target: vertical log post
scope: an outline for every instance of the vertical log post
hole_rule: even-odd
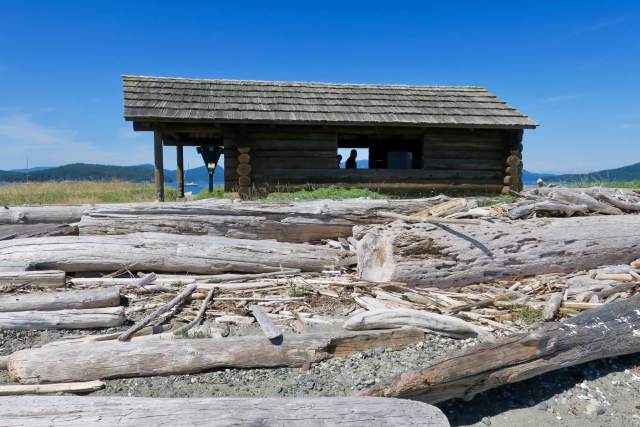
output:
[[[154,157],[155,163],[154,176],[156,192],[156,200],[162,202],[164,201],[164,181],[163,158],[163,142],[162,133],[158,131],[154,131]]]
[[[508,152],[505,162],[505,172],[503,180],[502,194],[509,194],[511,190],[519,192],[523,189],[522,174],[523,165],[522,164],[522,142],[523,130],[518,130],[508,132],[507,146]]]
[[[236,171],[238,175],[238,191],[241,198],[247,198],[249,195],[249,191],[251,184],[251,166],[250,147],[238,147],[237,150],[238,154],[237,157],[238,165]]]
[[[184,198],[184,173],[183,150],[183,145],[179,144],[176,147],[177,169],[176,177],[177,183],[177,198]]]

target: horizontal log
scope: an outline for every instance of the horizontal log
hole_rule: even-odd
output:
[[[337,156],[336,152],[333,152],[333,156],[311,157],[286,157],[282,156],[278,157],[267,157],[253,156],[251,159],[251,166],[256,171],[266,168],[280,168],[284,165],[286,165],[288,169],[320,169],[337,168]],[[231,167],[235,169],[239,163],[233,159],[229,161],[225,159],[225,168]]]
[[[83,427],[96,424],[138,427],[142,425],[164,426],[195,425],[240,426],[274,426],[278,425],[319,426],[337,425],[354,427],[371,425],[397,427],[406,426],[449,427],[449,422],[438,408],[419,402],[398,399],[330,397],[286,399],[280,398],[146,398],[134,397],[24,396],[20,397],[9,397],[0,400],[0,409],[4,424],[28,427],[47,425],[59,425]]]
[[[439,225],[394,223],[383,226],[354,226],[354,237],[361,240],[358,246],[358,271],[363,279],[376,282],[397,281],[415,285],[439,287],[463,286],[475,283],[550,273],[564,273],[595,268],[602,265],[628,264],[640,254],[640,215],[619,215],[564,218],[545,218],[511,222],[501,221],[472,224]]]
[[[432,146],[427,146],[424,151],[423,156],[426,159],[466,159],[489,160],[499,161],[503,165],[506,158],[505,150],[501,148],[497,151],[485,150],[478,150],[454,149],[457,147],[447,146],[436,147]]]
[[[522,381],[555,370],[577,365],[598,359],[635,353],[640,351],[640,336],[637,332],[640,327],[640,294],[628,299],[608,304],[589,310],[562,323],[545,325],[529,333],[518,333],[498,340],[494,343],[481,345],[397,376],[393,379],[364,391],[361,395],[374,396],[399,397],[420,396],[421,401],[436,403],[454,398],[470,399],[478,393],[502,385]]]
[[[0,210],[0,224],[33,224],[56,223],[72,223],[78,221],[82,215],[89,207],[89,205],[77,205],[73,206],[67,205],[51,206],[24,206],[6,207]]]
[[[448,169],[481,171],[479,170],[488,171],[501,171],[505,168],[503,162],[499,160],[491,160],[475,159],[473,154],[469,153],[466,158],[462,159],[444,158],[435,158],[432,156],[423,161],[423,169],[445,170]]]
[[[30,264],[33,268],[56,269],[71,272],[115,271],[125,266],[137,271],[174,272],[187,272],[201,274],[212,274],[228,272],[258,273],[279,270],[283,268],[298,268],[304,271],[320,271],[338,262],[339,251],[327,247],[260,240],[246,240],[212,236],[196,236],[155,233],[135,233],[121,236],[73,236],[21,239],[0,242],[0,258],[9,261],[19,260]]]
[[[37,237],[71,235],[77,235],[78,233],[77,226],[65,224],[48,223],[40,224],[42,223],[33,224],[29,223],[25,224],[19,223],[21,224],[10,224],[0,225],[0,240],[7,240],[15,238]]]
[[[124,321],[124,307],[110,307],[108,308],[80,309],[74,309],[51,311],[29,311],[7,312],[0,312],[0,329],[15,330],[79,329],[84,328],[102,328],[120,326]]]
[[[429,207],[444,199],[436,198],[401,200],[380,200],[358,199],[335,201],[253,202],[233,202],[229,200],[212,201],[205,204],[188,204],[159,208],[149,208],[131,207],[94,209],[83,216],[79,224],[80,235],[115,234],[127,234],[137,232],[167,232],[179,234],[201,234],[252,239],[271,239],[287,242],[301,243],[351,236],[353,225],[379,222],[381,218],[376,213],[379,208],[402,213],[409,213]]]
[[[50,311],[68,309],[86,309],[118,306],[120,303],[120,295],[119,288],[115,287],[75,291],[53,292],[42,292],[22,294],[16,294],[0,296],[0,312],[11,312],[35,310],[42,311]]]
[[[337,169],[320,169],[306,170],[303,175],[299,170],[279,169],[260,170],[253,178],[258,182],[279,180],[283,182],[311,182],[316,183],[355,182],[411,182],[440,181],[446,183],[451,180],[478,180],[485,179],[497,184],[502,176],[502,171],[448,170],[397,169]]]
[[[101,389],[105,387],[105,383],[101,381],[90,381],[86,382],[76,382],[56,384],[16,385],[18,384],[4,385],[0,385],[0,396],[34,395],[39,395],[65,393],[90,393]]]
[[[30,284],[37,287],[56,288],[65,286],[66,275],[64,271],[56,270],[26,271],[4,271],[0,270],[0,287],[26,284]]]
[[[97,379],[194,373],[219,368],[251,368],[296,367],[382,346],[396,351],[424,338],[424,334],[416,329],[395,329],[397,330],[355,332],[334,336],[327,334],[286,335],[276,345],[264,336],[246,336],[200,339],[180,339],[169,341],[140,341],[122,342],[117,340],[94,342],[90,345],[67,343],[18,351],[10,355],[7,365],[10,376],[13,380],[26,384],[93,380]]]

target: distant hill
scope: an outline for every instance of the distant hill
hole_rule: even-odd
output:
[[[526,185],[530,185],[534,184],[538,178],[542,178],[546,183],[593,183],[619,181],[640,181],[640,162],[634,164],[618,168],[598,171],[582,174],[552,174],[536,173],[527,171],[523,171],[523,181]]]
[[[28,173],[23,170],[0,171],[0,182],[52,181],[71,180],[92,180],[97,181],[114,180],[120,180],[134,182],[151,182],[153,178],[153,165],[146,164],[131,166],[118,166],[76,163],[57,167],[41,167],[28,169]],[[208,179],[207,167],[202,167],[186,170],[186,181],[203,181]],[[165,170],[165,182],[172,182],[176,181],[176,170]],[[216,170],[214,177],[214,182],[223,182],[224,170],[220,165]]]

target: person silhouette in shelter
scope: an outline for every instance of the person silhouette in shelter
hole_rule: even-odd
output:
[[[337,155],[337,168],[340,168],[340,166],[342,162],[342,155]]]
[[[349,157],[346,161],[346,168],[357,168],[357,164],[356,160],[357,156],[357,150],[353,149],[352,149]]]

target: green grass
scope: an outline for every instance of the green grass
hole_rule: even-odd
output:
[[[542,314],[542,310],[538,310],[526,305],[522,306],[518,306],[511,309],[511,312],[515,314],[518,320],[525,324],[529,325],[543,322]]]
[[[121,181],[51,181],[47,182],[39,182],[12,184],[0,186],[0,205],[21,205],[25,204],[34,205],[61,204],[108,203],[142,202],[155,200],[155,188],[153,184],[134,183]],[[175,200],[176,196],[175,190],[171,188],[165,188],[165,200]]]
[[[208,189],[205,189],[199,192],[194,198],[194,200],[214,199],[218,199],[225,198],[225,194],[224,189],[222,186],[214,186],[213,190],[215,190],[211,193],[208,192]]]
[[[349,188],[345,188],[333,186],[327,186],[308,190],[302,190],[290,192],[272,193],[266,196],[266,200],[308,200],[329,199],[338,200],[358,198],[384,199],[388,197],[381,194],[367,189]]]
[[[478,202],[478,206],[483,207],[491,206],[493,205],[505,203],[512,203],[514,200],[513,196],[509,195],[500,195],[498,196],[489,198],[479,199]]]

